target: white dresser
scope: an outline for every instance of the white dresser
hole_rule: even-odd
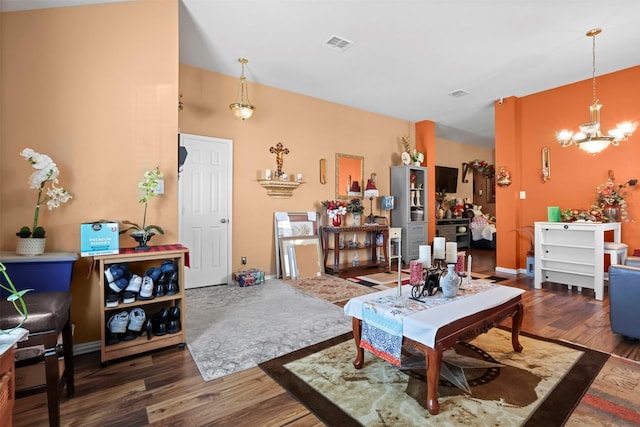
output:
[[[573,286],[577,286],[579,290],[583,288],[594,289],[596,300],[602,300],[604,291],[604,232],[613,231],[613,241],[619,243],[621,239],[621,223],[599,223],[577,222],[570,223],[558,222],[535,222],[535,276],[534,285],[536,289],[541,289],[544,282],[551,282],[569,285],[569,289]]]

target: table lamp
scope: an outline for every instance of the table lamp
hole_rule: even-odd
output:
[[[364,192],[364,197],[369,198],[370,202],[370,208],[371,212],[368,218],[368,224],[375,224],[375,217],[372,206],[373,204],[373,198],[379,196],[379,193],[372,178],[367,180],[367,184],[366,188]]]

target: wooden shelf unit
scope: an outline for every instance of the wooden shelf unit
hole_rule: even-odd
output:
[[[325,273],[336,275],[342,272],[354,268],[387,266],[389,269],[389,258],[387,249],[389,234],[389,227],[386,225],[365,225],[363,226],[357,226],[337,227],[329,226],[321,227],[322,245],[324,257]],[[345,242],[345,247],[340,248],[340,236],[344,235],[349,238],[351,235],[355,234],[357,239],[362,238],[361,242],[369,241],[371,245],[357,248],[349,248]],[[365,250],[369,252],[369,259],[360,259],[358,265],[354,266],[349,260],[341,260],[340,254],[342,254]],[[382,233],[383,239],[382,246],[377,246],[376,239],[378,233]],[[384,256],[384,262],[380,262],[378,256],[378,249],[382,249]],[[333,263],[327,263],[329,250],[333,252]],[[333,234],[332,244],[330,244],[329,234]],[[343,241],[347,241],[350,239],[346,237]]]
[[[94,259],[98,264],[100,296],[101,357],[102,363],[115,359],[173,345],[184,347],[186,342],[185,329],[184,276],[185,258],[188,248],[142,252],[124,253],[122,249],[120,254],[95,256]],[[178,274],[178,293],[170,296],[157,297],[150,300],[140,300],[127,304],[120,302],[117,307],[106,307],[105,303],[108,292],[108,284],[105,280],[104,272],[113,264],[127,264],[129,271],[143,277],[147,268],[154,267],[160,268],[161,263],[166,260],[171,260],[175,263]],[[110,345],[105,344],[106,329],[108,320],[114,315],[122,311],[130,311],[136,307],[143,308],[147,319],[151,318],[163,308],[167,308],[173,306],[180,307],[180,317],[181,329],[178,333],[159,336],[152,335],[150,341],[144,333],[134,340],[124,341]]]

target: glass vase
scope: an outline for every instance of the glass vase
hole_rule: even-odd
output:
[[[457,295],[460,283],[460,277],[454,272],[455,264],[448,264],[447,266],[448,270],[447,273],[441,280],[440,286],[445,298],[451,298]]]
[[[335,215],[332,220],[334,228],[335,227],[340,227],[342,222],[341,215]]]
[[[620,221],[621,213],[621,209],[619,205],[605,205],[603,208],[603,212],[604,214],[610,222],[618,222]]]

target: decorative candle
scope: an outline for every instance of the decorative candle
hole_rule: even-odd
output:
[[[456,273],[460,273],[463,274],[464,272],[465,257],[466,253],[465,251],[458,251],[457,254],[457,258],[456,265],[454,270]]]
[[[410,284],[414,286],[419,285],[422,280],[422,273],[423,265],[420,260],[411,260],[410,263]]]
[[[446,259],[445,258],[445,243],[446,241],[444,237],[435,237],[433,243],[434,258],[438,260]]]
[[[455,242],[446,242],[446,262],[449,263],[454,263],[454,265],[457,261],[457,243]]]
[[[302,182],[302,173],[298,173],[296,176],[296,181],[298,182]]]
[[[431,268],[431,246],[427,245],[419,245],[419,259],[422,263],[424,268]]]
[[[265,179],[267,180],[271,180],[272,178],[271,174],[271,170],[270,169],[266,169],[265,172]]]
[[[472,256],[470,255],[468,256],[467,271],[467,277],[468,277],[470,281],[472,277],[471,274]]]

